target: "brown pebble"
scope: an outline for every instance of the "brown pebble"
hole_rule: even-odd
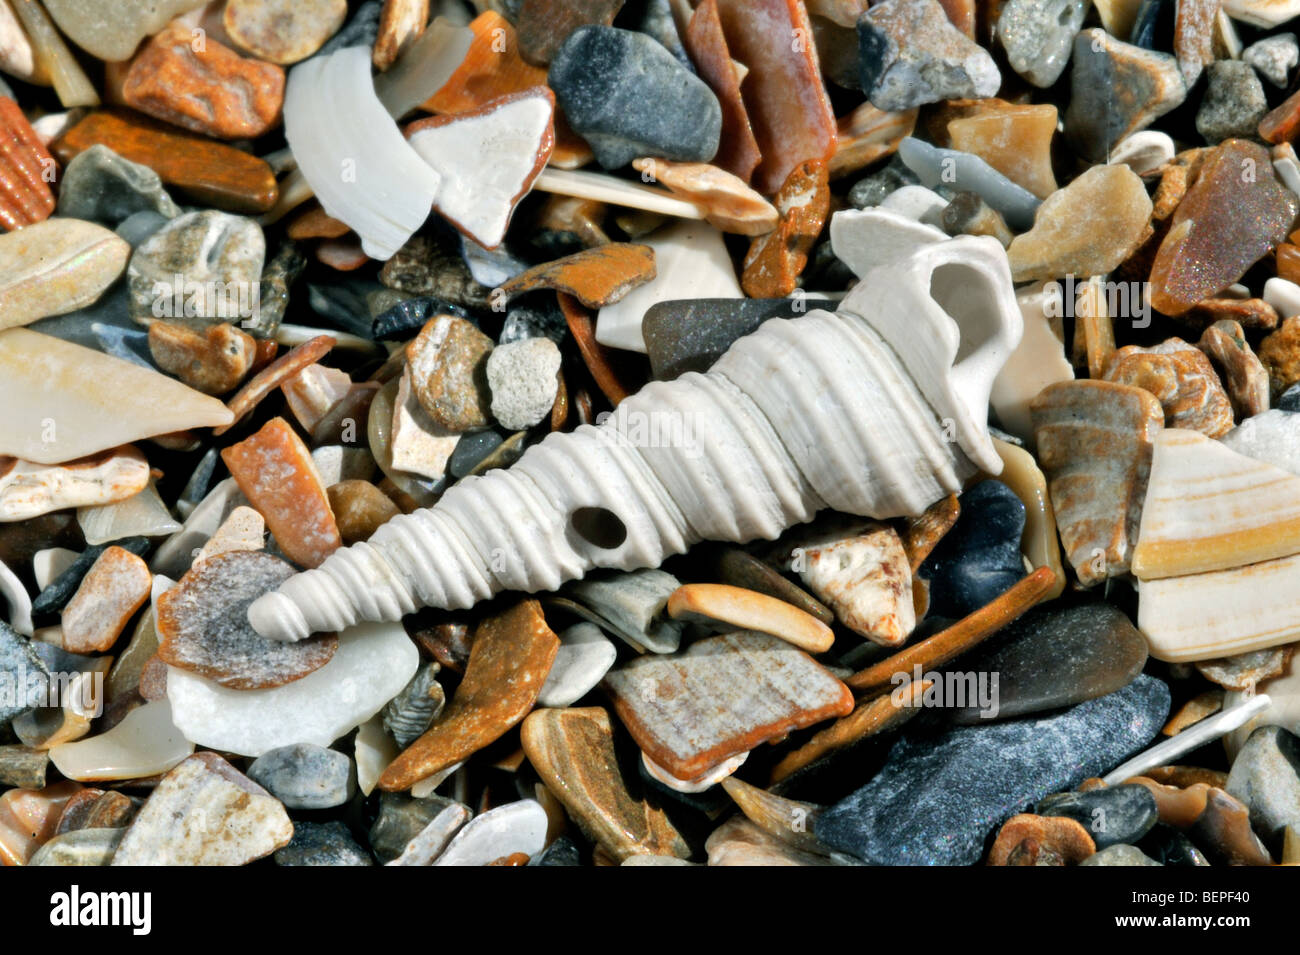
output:
[[[262,60],[282,65],[292,64],[311,56],[342,26],[347,14],[347,0],[226,0],[223,16],[223,26],[230,38],[240,47]]]
[[[1141,388],[1155,396],[1161,402],[1166,427],[1196,430],[1212,438],[1220,437],[1233,427],[1232,405],[1209,360],[1200,350],[1176,337],[1150,348],[1130,344],[1117,350],[1108,362],[1104,377],[1109,381]]]
[[[1070,865],[1079,863],[1096,852],[1095,842],[1081,823],[1071,818],[1026,814],[1018,814],[1003,824],[989,853],[988,864],[992,866],[1023,865]]]
[[[203,332],[179,323],[156,321],[149,326],[148,341],[151,355],[159,368],[175,376],[191,387],[208,395],[222,395],[236,388],[248,372],[256,356],[257,346],[253,338],[233,325],[222,322],[209,325]]]
[[[1300,316],[1292,316],[1283,321],[1279,328],[1263,339],[1257,355],[1269,373],[1272,395],[1277,398],[1292,385],[1300,381]]]
[[[793,292],[804,269],[813,244],[821,232],[830,208],[829,172],[825,162],[807,161],[795,166],[773,199],[781,220],[774,231],[753,240],[743,264],[742,287],[748,296],[756,298],[786,297]]]
[[[113,645],[130,619],[148,599],[152,588],[152,576],[146,563],[138,556],[118,546],[111,546],[102,552],[83,579],[80,586],[62,613],[63,648],[71,652],[79,653],[104,652]]]
[[[487,427],[491,422],[491,395],[486,376],[487,360],[493,348],[492,340],[466,319],[439,314],[429,321],[406,347],[406,358],[412,385],[419,403],[437,425],[454,433]]]
[[[345,545],[367,540],[381,525],[400,513],[396,505],[373,484],[363,480],[347,480],[334,485],[327,489],[330,506],[334,514],[340,535]]]
[[[1267,371],[1245,338],[1242,325],[1232,320],[1221,320],[1206,328],[1196,346],[1207,355],[1220,375],[1237,420],[1248,418],[1267,410],[1270,402],[1270,379]]]
[[[1249,330],[1271,330],[1277,328],[1280,318],[1275,308],[1261,298],[1236,299],[1232,298],[1210,298],[1201,301],[1189,311],[1178,317],[1179,321],[1200,328],[1222,320],[1236,321],[1243,328]]]

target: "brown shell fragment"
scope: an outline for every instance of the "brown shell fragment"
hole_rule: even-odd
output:
[[[55,200],[49,184],[56,169],[53,159],[14,100],[7,96],[0,96],[0,226],[9,231],[44,220],[55,210]]]
[[[623,243],[611,243],[599,247],[585,250],[532,267],[515,276],[501,286],[501,291],[507,299],[539,289],[553,289],[573,296],[588,308],[599,308],[618,302],[631,291],[657,277],[654,250],[646,245]]]
[[[1232,429],[1233,423],[1232,405],[1209,360],[1200,350],[1176,337],[1151,348],[1130,345],[1117,350],[1108,363],[1104,376],[1105,380],[1144,389],[1160,401],[1167,427],[1194,430],[1216,439]]]
[[[988,862],[989,866],[1030,865],[1066,865],[1077,864],[1096,852],[1096,845],[1086,828],[1076,820],[1064,817],[1018,814],[1004,823],[990,851]]]
[[[912,572],[916,573],[923,562],[940,540],[953,526],[960,515],[960,503],[957,495],[953,494],[938,501],[917,517],[904,518],[900,538]]]
[[[806,161],[795,167],[775,197],[775,204],[781,219],[775,230],[753,241],[743,263],[742,288],[752,298],[778,298],[790,295],[797,286],[813,245],[821,231],[830,207],[829,177],[826,164],[819,161]]]
[[[181,323],[155,321],[149,326],[148,337],[150,353],[159,368],[175,376],[191,387],[208,395],[222,395],[234,389],[248,372],[256,356],[257,346],[255,340],[236,326],[223,322],[212,324],[202,331]]]
[[[160,639],[158,657],[169,665],[192,671],[233,689],[250,690],[283,685],[303,677],[329,662],[337,648],[337,635],[317,635],[296,644],[277,641],[260,636],[247,621],[247,609],[256,598],[275,589],[296,572],[290,564],[262,551],[228,551],[199,562],[172,588],[157,598],[157,626]]]
[[[320,359],[334,347],[336,340],[329,335],[321,335],[297,346],[275,360],[260,371],[227,403],[234,416],[230,423],[214,430],[213,434],[219,436],[234,427],[245,417],[273,390],[296,376],[305,368]]]
[[[567,324],[585,364],[603,395],[615,406],[637,390],[634,376],[626,366],[624,356],[600,344],[595,338],[595,324],[590,313],[573,297],[562,293],[557,296]]]

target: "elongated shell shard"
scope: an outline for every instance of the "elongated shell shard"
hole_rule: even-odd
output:
[[[860,313],[815,311],[796,319],[772,319],[734,345],[707,374],[689,373],[671,382],[653,382],[620,405],[605,423],[547,437],[512,466],[453,484],[436,506],[390,520],[367,541],[335,552],[319,568],[298,575],[251,606],[248,619],[265,636],[294,640],[363,620],[395,620],[419,607],[466,608],[503,590],[549,591],[596,568],[631,569],[656,566],[700,541],[770,539],[826,508],[879,518],[918,514],[979,470],[997,475],[1002,466],[984,425],[991,380],[1019,340],[1021,325],[1004,253],[995,240],[965,236],[922,249],[902,263],[871,272],[851,295]]]

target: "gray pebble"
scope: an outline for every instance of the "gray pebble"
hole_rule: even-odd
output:
[[[1300,62],[1300,47],[1297,43],[1296,35],[1292,33],[1281,33],[1260,40],[1246,48],[1242,53],[1242,61],[1253,67],[1275,87],[1286,88],[1290,72]]]
[[[321,823],[298,821],[294,825],[294,833],[291,842],[274,853],[274,861],[280,866],[373,866],[374,862],[370,855],[352,836],[347,826],[338,820]]]
[[[1030,229],[1041,200],[1022,187],[1014,183],[979,157],[959,150],[939,148],[914,137],[907,137],[900,143],[899,156],[918,177],[923,185],[933,189],[946,184],[956,190],[975,192],[991,207],[1000,213],[1012,229],[1022,231]]]
[[[1263,87],[1254,69],[1245,62],[1233,60],[1220,60],[1209,65],[1207,72],[1208,84],[1196,117],[1196,129],[1211,146],[1230,138],[1256,138],[1259,122],[1268,111],[1268,104]]]
[[[341,805],[350,798],[355,787],[355,777],[351,760],[346,754],[313,744],[300,743],[274,749],[257,758],[249,767],[248,776],[263,786],[287,807],[293,809],[323,809]]]
[[[1052,86],[1062,74],[1069,60],[1074,39],[1080,29],[1089,6],[1088,0],[1007,0],[998,19],[997,34],[1006,52],[1010,66],[1027,81],[1041,88]]]
[[[1278,726],[1263,726],[1253,732],[1234,760],[1225,789],[1229,794],[1241,800],[1249,808],[1252,827],[1265,840],[1277,839],[1284,826],[1300,826],[1300,738]]]
[[[1083,866],[1161,866],[1161,863],[1151,858],[1134,846],[1123,844],[1117,844],[1101,850],[1079,864]]]
[[[164,188],[157,173],[150,167],[127,160],[103,144],[97,144],[76,155],[64,169],[57,209],[58,215],[94,221],[113,228],[136,212],[152,211],[167,219],[175,218],[181,211]]]

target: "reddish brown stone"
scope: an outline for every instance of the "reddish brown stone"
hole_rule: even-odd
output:
[[[288,225],[287,234],[291,239],[300,240],[319,238],[339,238],[347,234],[350,230],[346,224],[330,216],[317,206],[299,215]]]
[[[1210,298],[1200,302],[1189,311],[1180,316],[1178,320],[1198,328],[1207,326],[1221,320],[1235,321],[1245,330],[1271,330],[1277,327],[1280,317],[1274,307],[1260,298],[1241,299],[1227,298]]]
[[[744,263],[741,285],[747,295],[754,298],[779,298],[789,296],[798,285],[798,279],[807,263],[808,255],[823,227],[830,205],[829,175],[826,164],[818,161],[802,162],[792,170],[775,198],[775,204],[781,217],[777,230],[753,240]]]
[[[748,183],[762,157],[741,92],[740,83],[723,31],[716,0],[704,0],[695,8],[682,40],[700,76],[718,98],[722,112],[720,146],[712,162]]]
[[[1300,92],[1295,92],[1261,119],[1258,129],[1260,137],[1270,143],[1280,143],[1292,140],[1300,130]]]
[[[477,628],[465,675],[451,701],[429,729],[386,768],[377,785],[384,790],[399,791],[458,762],[496,740],[525,717],[533,707],[559,650],[559,639],[546,624],[539,602],[529,599],[485,619]]]
[[[55,200],[48,183],[57,171],[53,159],[14,100],[6,96],[0,96],[0,226],[9,231],[44,220],[55,210]]]
[[[1300,246],[1287,242],[1279,245],[1275,251],[1276,269],[1278,277],[1294,282],[1300,283]]]
[[[1279,396],[1295,383],[1300,382],[1300,316],[1292,316],[1284,321],[1279,328],[1263,339],[1259,347],[1258,357],[1268,371],[1273,395]]]
[[[160,369],[174,375],[187,385],[206,394],[222,395],[237,387],[249,370],[256,356],[257,344],[253,338],[235,326],[224,322],[211,325],[202,331],[179,323],[157,321],[149,326],[148,339],[151,356]]]
[[[270,210],[279,198],[278,186],[270,166],[263,160],[220,143],[182,132],[138,114],[124,111],[101,111],[90,114],[51,144],[51,151],[63,164],[94,144],[104,144],[125,158],[152,168],[165,184],[179,188],[201,203],[236,213],[259,214]]]
[[[638,389],[632,384],[634,378],[623,355],[615,353],[595,340],[595,324],[590,314],[574,297],[561,293],[558,300],[570,331],[586,366],[603,394],[615,406]]]
[[[592,24],[610,26],[625,0],[523,0],[516,21],[520,54],[526,62],[539,67],[547,66],[569,35],[580,27]]]
[[[132,616],[149,599],[153,577],[143,559],[121,547],[111,546],[102,552],[83,579],[76,593],[64,609],[62,615],[63,648],[75,653],[104,652],[113,645]]]
[[[1104,374],[1105,380],[1144,389],[1160,401],[1167,427],[1195,430],[1214,438],[1220,437],[1233,427],[1233,416],[1231,403],[1207,357],[1199,350],[1176,337],[1152,348],[1130,345],[1117,350],[1110,358]]]
[[[632,290],[656,277],[654,250],[648,246],[624,243],[611,243],[604,246],[583,251],[532,267],[512,278],[500,287],[507,298],[542,289],[553,289],[573,296],[588,308],[599,308],[619,301]]]
[[[285,75],[281,66],[243,57],[208,36],[202,44],[195,43],[191,29],[175,23],[149,40],[133,61],[121,92],[126,104],[160,120],[202,134],[220,138],[254,138],[265,134],[278,123],[284,96]]]
[[[222,458],[242,491],[254,508],[261,513],[284,555],[308,569],[316,567],[342,543],[326,492],[306,446],[286,421],[277,416],[251,437],[222,451]]]
[[[319,243],[314,252],[316,259],[323,264],[337,271],[346,272],[354,271],[366,265],[370,260],[364,251],[358,238],[353,236],[335,240],[325,240]]]
[[[366,540],[383,524],[400,513],[396,505],[373,484],[362,480],[346,480],[327,489],[328,497],[343,543],[347,545]]]

